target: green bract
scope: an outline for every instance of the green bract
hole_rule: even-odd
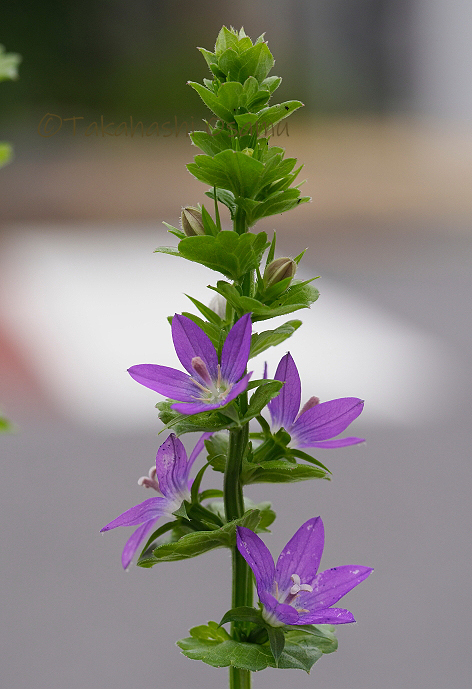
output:
[[[305,631],[286,631],[285,636],[285,642],[284,649],[276,662],[269,643],[260,644],[233,640],[224,628],[218,626],[216,622],[209,622],[208,625],[203,625],[190,629],[191,636],[176,642],[183,654],[192,659],[202,661],[214,667],[226,667],[231,666],[252,672],[256,672],[269,667],[277,667],[281,669],[301,669],[308,673],[316,661],[324,654],[334,652],[337,648],[337,642],[332,632],[323,633],[320,626],[318,635]]]
[[[197,556],[218,547],[234,547],[236,536],[236,526],[245,526],[255,531],[261,517],[259,510],[250,510],[239,519],[230,522],[212,530],[201,530],[185,534],[177,541],[160,545],[155,548],[150,555],[142,557],[138,562],[138,566],[148,568],[160,562],[182,560]]]

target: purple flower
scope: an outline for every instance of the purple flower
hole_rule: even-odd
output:
[[[352,437],[330,440],[347,428],[362,412],[364,403],[361,399],[349,397],[336,399],[321,403],[317,397],[312,397],[308,400],[299,413],[301,398],[301,384],[298,371],[291,354],[287,353],[280,361],[274,378],[285,383],[277,397],[270,401],[268,405],[272,423],[273,433],[283,427],[292,438],[291,445],[300,448],[314,447],[327,448],[337,448],[364,442],[362,438]]]
[[[314,624],[342,624],[356,621],[351,612],[345,609],[329,607],[369,576],[373,570],[367,567],[351,565],[341,566],[317,573],[324,546],[324,529],[321,516],[309,520],[301,526],[282,551],[275,567],[271,554],[261,539],[252,531],[244,527],[237,527],[237,548],[250,566],[255,576],[258,594],[263,607],[262,617],[271,626]]]
[[[101,533],[122,526],[131,526],[140,525],[133,533],[125,545],[122,555],[122,564],[124,569],[128,568],[134,555],[145,538],[160,517],[165,516],[174,518],[172,513],[179,508],[183,500],[190,500],[190,489],[189,474],[193,463],[204,447],[204,440],[213,434],[205,432],[197,442],[189,458],[181,441],[172,433],[159,448],[156,457],[156,465],[151,468],[147,477],[142,477],[138,480],[138,484],[147,488],[152,488],[160,493],[160,497],[152,497],[125,512],[101,529]]]
[[[143,385],[172,399],[178,400],[185,404],[173,404],[172,408],[183,414],[192,414],[215,409],[224,406],[233,400],[246,389],[251,373],[244,375],[249,357],[252,324],[250,314],[246,314],[236,322],[229,332],[223,346],[220,363],[214,346],[204,331],[188,317],[176,314],[172,321],[172,337],[178,358],[190,375],[169,367],[151,364],[142,364],[131,367],[128,371],[135,380]]]

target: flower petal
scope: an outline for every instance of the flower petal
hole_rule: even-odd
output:
[[[335,448],[339,448],[349,446],[365,442],[365,439],[362,438],[352,437],[321,441],[309,441],[305,443],[301,442],[296,443],[296,446],[301,449],[302,448],[313,447],[331,449]],[[296,436],[294,436],[294,440],[296,441]]]
[[[121,559],[123,568],[126,570],[129,566],[136,552],[144,540],[146,536],[158,519],[158,518],[146,522],[140,526],[133,533],[126,543],[122,553],[122,557]]]
[[[204,441],[214,434],[211,432],[206,432],[201,435],[194,448],[188,460],[189,470],[198,456],[204,448]]]
[[[305,615],[300,615],[297,624],[342,624],[355,622],[355,618],[349,610],[340,608],[328,608],[324,609],[321,609],[314,612],[310,612]]]
[[[324,528],[321,516],[307,520],[298,530],[283,549],[277,561],[275,577],[281,594],[287,592],[293,584],[291,574],[297,574],[300,578],[301,582],[310,584],[315,577],[322,555],[324,544]]]
[[[277,396],[272,400],[268,404],[273,426],[282,427],[289,431],[300,408],[301,392],[301,384],[299,374],[294,361],[289,351],[281,360],[278,365],[275,375],[275,380],[284,381],[284,385]]]
[[[131,508],[118,517],[101,529],[101,533],[121,526],[131,526],[141,524],[144,522],[154,519],[167,513],[168,500],[162,497],[153,497],[136,506]]]
[[[194,371],[191,362],[194,357],[200,357],[206,365],[212,379],[216,380],[218,359],[215,348],[209,338],[200,327],[189,318],[182,315],[176,314],[172,320],[172,336],[175,349],[178,357],[183,366],[193,377],[197,377],[202,384],[204,383],[200,376]]]
[[[354,419],[358,417],[362,411],[364,402],[357,398],[341,398],[318,404],[301,414],[293,426],[291,433],[297,439],[299,444],[303,442],[305,447],[310,446],[306,443],[323,440],[330,439],[336,436],[346,429]]]
[[[218,409],[225,406],[234,399],[246,389],[253,372],[250,372],[245,376],[236,384],[232,387],[230,391],[224,399],[211,403],[206,403],[196,400],[189,404],[173,404],[171,408],[183,414],[189,415],[212,410]]]
[[[246,368],[249,356],[251,340],[251,333],[252,329],[251,314],[248,313],[238,320],[229,332],[223,346],[221,358],[221,372],[223,380],[233,383],[239,380],[244,373]]]
[[[330,569],[317,574],[311,585],[313,588],[313,592],[300,592],[299,597],[301,607],[307,608],[311,611],[323,608],[328,608],[368,577],[373,570],[367,567],[350,565]]]
[[[267,547],[264,543],[254,532],[247,528],[243,527],[237,527],[237,546],[239,551],[251,568],[256,579],[257,588],[259,592],[266,591],[270,592],[274,583],[275,569],[273,559]]]
[[[172,399],[183,401],[193,401],[194,397],[201,395],[199,389],[187,374],[175,369],[158,365],[150,364],[139,364],[131,367],[128,372],[134,380],[148,388]]]
[[[279,603],[276,598],[266,591],[260,591],[259,596],[260,600],[264,607],[263,617],[268,624],[274,626],[281,626],[285,624],[292,625],[297,624],[299,617],[299,613],[290,605]]]
[[[181,497],[182,493],[187,490],[188,477],[190,468],[185,447],[175,434],[171,433],[158,450],[156,458],[156,473],[159,485],[159,489],[162,494],[170,500]]]

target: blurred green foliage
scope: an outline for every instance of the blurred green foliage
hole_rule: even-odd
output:
[[[196,45],[211,46],[222,22],[242,26],[255,35],[267,26],[266,5],[254,6],[250,11],[227,0],[179,1],[172,3],[155,0],[82,0],[76,3],[69,0],[24,0],[21,4],[14,0],[2,0],[1,40],[8,48],[23,55],[22,78],[18,84],[2,86],[1,121],[20,125],[48,111],[65,116],[103,115],[110,119],[127,117],[131,114],[140,119],[171,118],[175,115],[199,118],[206,115],[204,106],[193,98],[186,83],[188,79],[200,82],[208,76],[208,67],[196,58]],[[284,20],[272,15],[267,37],[281,54],[272,33],[284,36],[284,81],[279,92],[282,98],[290,98],[295,91],[312,113],[378,108],[378,85],[372,77],[374,67],[382,62],[370,49],[364,37],[373,35],[367,10],[357,16],[355,25],[347,13],[348,0],[341,5],[344,9],[328,22],[317,5],[294,4]],[[349,42],[359,38],[359,24],[363,27],[361,59],[355,60],[349,50]],[[312,36],[313,21],[323,36],[322,42]],[[300,55],[306,67],[300,71]]]

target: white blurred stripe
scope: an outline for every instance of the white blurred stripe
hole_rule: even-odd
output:
[[[218,274],[195,264],[152,252],[158,244],[174,244],[173,236],[151,228],[69,226],[55,230],[29,227],[12,228],[3,247],[0,263],[0,317],[20,340],[38,375],[63,412],[73,420],[91,427],[119,430],[155,428],[158,421],[154,405],[161,397],[132,381],[125,369],[137,363],[154,363],[181,368],[175,355],[166,316],[194,308],[182,293],[186,292],[208,303],[213,295],[205,286],[221,278]],[[286,350],[290,349],[301,372],[304,400],[315,394],[323,400],[346,396],[359,396],[367,401],[361,425],[377,422],[408,426],[444,416],[444,405],[437,402],[448,398],[448,411],[453,410],[455,369],[452,355],[443,343],[391,313],[374,305],[342,285],[323,279],[316,281],[322,295],[310,311],[303,310],[272,322],[280,322],[299,317],[305,324],[287,343],[266,352],[253,362],[256,377],[262,376],[263,360],[269,360],[269,376]],[[275,326],[264,321],[256,325],[259,331]],[[309,277],[307,252],[304,274]]]

